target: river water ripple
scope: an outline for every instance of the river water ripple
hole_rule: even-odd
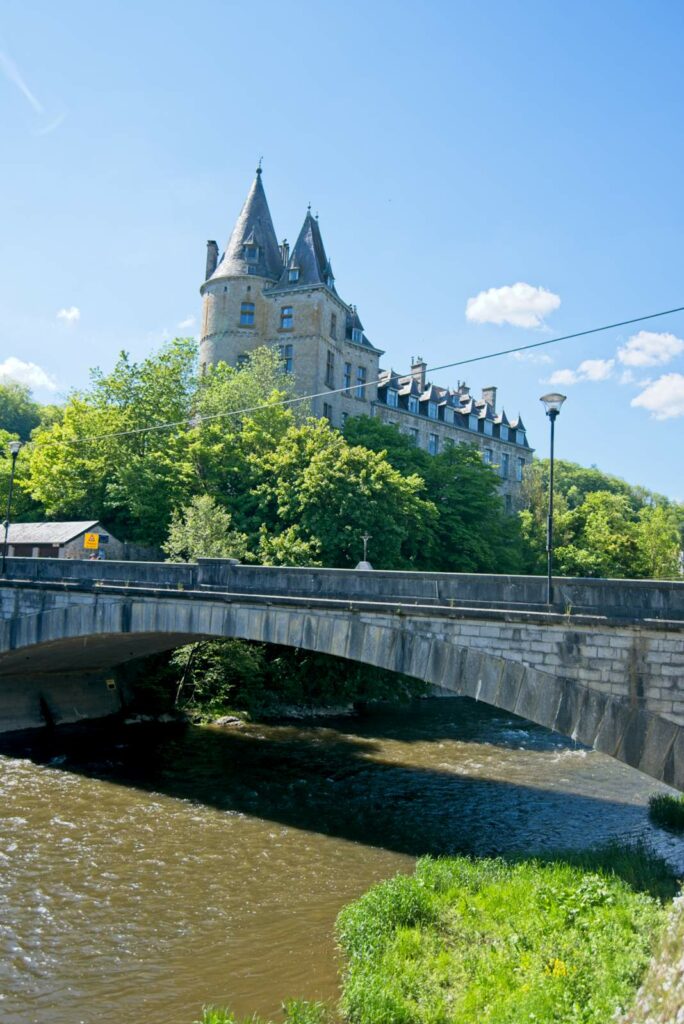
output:
[[[60,737],[0,755],[0,1019],[5,1024],[192,1024],[204,1004],[229,1005],[240,1014],[275,1014],[283,997],[334,998],[338,987],[332,925],[339,908],[382,878],[411,870],[416,856],[461,851],[479,854],[588,846],[611,839],[647,838],[684,874],[684,842],[650,827],[645,813],[649,794],[666,788],[610,759],[514,717],[462,698],[426,701],[398,711],[376,710],[362,717],[231,729],[128,726],[115,731]]]

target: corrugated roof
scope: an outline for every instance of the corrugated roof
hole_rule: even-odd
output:
[[[100,525],[98,520],[92,521],[18,523],[10,523],[8,538],[8,544],[32,544],[36,545],[47,544],[63,544]]]

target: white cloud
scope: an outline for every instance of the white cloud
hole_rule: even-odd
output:
[[[506,323],[523,327],[540,327],[543,323],[544,317],[559,307],[561,303],[560,297],[542,287],[534,287],[521,281],[513,285],[490,289],[468,299],[466,307],[466,318],[477,323],[492,323],[499,324]]]
[[[525,362],[529,362],[535,364],[551,364],[553,361],[549,355],[533,351],[518,351],[511,354],[516,361]]]
[[[631,406],[647,409],[655,419],[662,420],[684,416],[684,375],[673,372],[663,375],[655,381],[650,383],[641,394],[632,399]]]
[[[619,382],[621,385],[625,385],[633,383],[635,379],[632,370],[628,369],[622,372]]]
[[[56,315],[57,319],[60,319],[67,323],[74,323],[80,320],[80,316],[81,316],[79,308],[72,306],[68,308],[63,308],[58,311]]]
[[[552,385],[573,385],[584,381],[597,382],[604,381],[611,377],[615,363],[615,359],[597,359],[595,360],[584,360],[576,370],[564,369],[553,372],[549,378],[548,383]]]
[[[191,315],[186,318],[178,323],[177,327],[182,330],[187,329],[194,327],[196,320],[195,315]]]
[[[617,355],[621,363],[630,366],[650,366],[663,365],[684,351],[684,341],[669,333],[661,333],[641,331],[628,339],[626,345],[618,349]]]
[[[34,363],[23,361],[13,356],[0,363],[0,381],[13,380],[33,388],[38,388],[53,391],[57,391],[57,385],[53,378],[44,371],[41,367]]]

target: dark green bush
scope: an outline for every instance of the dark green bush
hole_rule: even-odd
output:
[[[649,816],[652,822],[661,827],[677,832],[684,831],[684,794],[677,797],[666,794],[656,794],[649,799]]]

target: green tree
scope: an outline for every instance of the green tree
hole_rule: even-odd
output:
[[[367,417],[349,419],[345,427],[345,436],[351,443],[360,444],[384,455],[401,474],[414,473],[425,482],[425,494],[433,502],[436,512],[415,560],[416,567],[436,571],[479,572],[511,572],[519,568],[521,561],[517,521],[505,515],[499,489],[499,479],[492,468],[484,464],[479,450],[471,445],[448,445],[437,456],[431,456],[395,427]]]
[[[555,502],[555,569],[559,574],[583,576],[676,578],[681,575],[682,524],[684,520],[684,506],[642,487],[629,484],[594,467],[586,468],[560,460],[554,488]],[[533,572],[544,572],[546,556],[545,548],[548,493],[548,460],[535,461],[526,475],[524,486],[527,508],[520,514],[521,528],[525,549],[526,568]]]
[[[195,561],[199,558],[232,558],[243,559],[246,553],[248,537],[232,529],[231,514],[219,506],[210,495],[195,495],[184,510],[175,510],[172,515],[167,539],[162,546],[171,561]]]
[[[423,497],[424,483],[417,475],[403,476],[389,464],[384,454],[350,446],[339,432],[331,428],[326,420],[309,420],[303,424],[290,426],[275,448],[254,458],[262,480],[256,487],[262,521],[270,533],[278,534],[289,529],[298,541],[317,541],[322,565],[350,567],[359,561],[363,550],[361,535],[366,531],[373,536],[373,564],[380,568],[397,568],[414,566],[436,520],[435,505]]]
[[[33,429],[38,426],[41,421],[40,406],[32,400],[30,388],[23,384],[11,380],[0,383],[0,429],[16,435],[23,441],[28,440]]]
[[[172,510],[184,503],[192,492],[193,468],[188,455],[189,420],[196,388],[196,347],[193,341],[177,339],[141,363],[134,363],[123,352],[110,375],[98,370],[92,372],[90,389],[69,397],[62,420],[35,431],[30,456],[30,471],[25,486],[33,498],[41,503],[49,517],[102,518],[118,537],[157,545],[165,538]]]

